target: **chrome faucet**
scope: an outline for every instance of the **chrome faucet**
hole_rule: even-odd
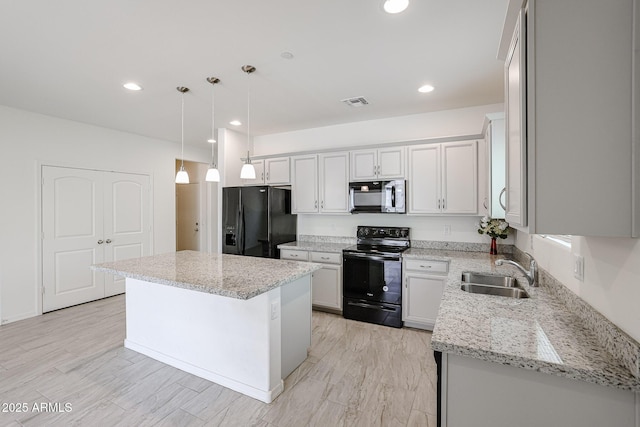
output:
[[[528,282],[531,287],[538,287],[538,282],[537,278],[538,274],[537,267],[537,263],[531,254],[525,251],[525,254],[529,256],[530,260],[529,271],[525,270],[521,265],[514,261],[510,260],[500,259],[495,261],[495,266],[500,266],[504,264],[510,264],[518,268],[525,276]]]

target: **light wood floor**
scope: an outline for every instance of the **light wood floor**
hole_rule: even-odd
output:
[[[268,405],[161,363],[123,347],[125,332],[124,296],[119,296],[55,312],[0,327],[0,426],[216,426],[220,425],[277,427],[290,426],[436,426],[436,370],[430,346],[431,333],[410,329],[396,329],[347,320],[332,314],[313,311],[313,343],[308,359],[285,380],[285,391],[273,403]],[[70,412],[65,412],[65,404],[71,404]]]

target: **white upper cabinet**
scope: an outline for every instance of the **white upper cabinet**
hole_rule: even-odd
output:
[[[318,155],[297,156],[292,158],[292,195],[293,205],[292,209],[294,213],[348,213],[348,178],[349,152],[340,152],[338,153],[326,153]]]
[[[442,213],[465,214],[477,214],[477,167],[478,163],[477,156],[477,141],[463,141],[442,144],[442,184],[441,205]]]
[[[527,224],[520,229],[536,234],[565,234],[585,236],[636,237],[640,234],[640,145],[638,127],[640,123],[640,50],[634,47],[640,46],[640,0],[622,0],[614,2],[588,0],[530,0],[523,6],[523,0],[512,0],[509,5],[500,48],[500,57],[506,60],[507,194],[507,220],[512,224]]]
[[[256,179],[251,180],[249,179],[243,179],[242,182],[244,186],[261,185],[265,185],[265,175],[264,171],[265,165],[265,160],[260,159],[258,160],[251,160],[251,164],[253,165],[256,172]]]
[[[525,128],[526,118],[525,114],[526,108],[526,38],[524,22],[526,18],[523,9],[518,16],[514,32],[505,63],[505,98],[507,142],[506,149],[505,208],[505,219],[513,226],[527,226],[527,181],[526,177],[527,169],[527,149]]]
[[[265,183],[272,185],[283,185],[290,184],[291,181],[290,176],[290,157],[282,157],[280,158],[269,158],[265,159],[265,165],[264,169],[265,177]]]
[[[333,213],[349,213],[349,208],[348,201],[349,179],[348,169],[349,163],[349,152],[340,152],[338,153],[327,153],[318,155],[320,175],[319,176],[320,212]]]
[[[435,144],[431,144],[409,147],[409,180],[408,184],[409,198],[409,214],[460,214],[477,215],[478,210],[477,161],[477,140]]]
[[[409,198],[408,202],[408,213],[417,214],[440,214],[441,186],[440,157],[440,144],[429,144],[424,145],[409,147],[408,157],[409,161],[409,177],[407,185]]]
[[[291,158],[292,164],[292,209],[293,213],[316,213],[319,211],[318,194],[318,182],[317,155],[307,155],[305,156],[297,156]]]
[[[258,159],[250,161],[256,170],[256,180],[243,180],[243,185],[287,185],[291,183],[290,172],[290,157],[279,157],[277,158]]]
[[[351,151],[351,181],[367,181],[381,179],[403,179],[405,175],[404,172],[404,161],[405,147],[390,147],[388,148]]]

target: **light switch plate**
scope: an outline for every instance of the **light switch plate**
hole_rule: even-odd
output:
[[[444,235],[451,235],[451,225],[444,225]]]
[[[579,255],[574,255],[574,261],[573,274],[575,278],[582,282],[584,281],[584,257]]]

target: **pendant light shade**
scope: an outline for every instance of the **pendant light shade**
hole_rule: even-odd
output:
[[[215,84],[219,83],[220,79],[214,77],[210,77],[206,79],[212,86],[212,105],[211,134],[211,138],[207,141],[212,144],[212,155],[211,164],[210,164],[205,177],[205,181],[210,182],[220,182],[220,174],[217,168],[216,156],[215,155],[215,146],[216,142],[215,135],[215,96],[214,92]]]
[[[256,71],[256,68],[250,65],[246,65],[241,68],[247,75],[247,157],[245,163],[242,168],[240,178],[243,179],[256,179],[256,172],[254,167],[251,163],[249,148],[250,140],[250,86],[249,84],[250,80],[249,78],[250,74]]]
[[[184,94],[190,90],[185,87],[178,87],[176,88],[181,94],[181,165],[175,179],[175,184],[189,184],[189,178],[188,174],[184,168]]]

